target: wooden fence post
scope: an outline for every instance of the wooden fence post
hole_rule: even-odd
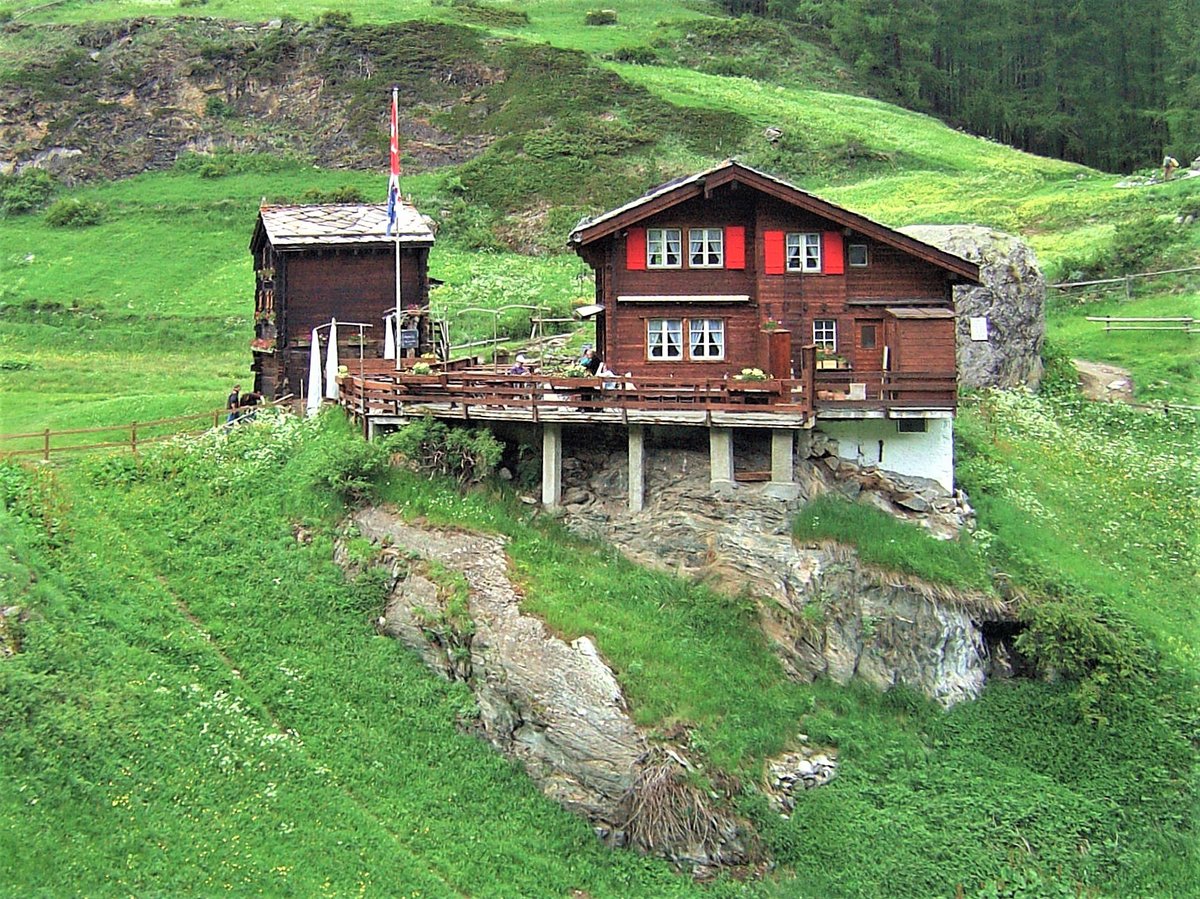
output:
[[[43,455],[44,461],[49,461],[50,457],[50,445],[51,431],[47,428],[44,432],[44,442]]]
[[[131,450],[135,456],[137,453],[137,422],[131,422],[131,436],[130,440]]]

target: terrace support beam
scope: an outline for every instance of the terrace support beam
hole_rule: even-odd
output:
[[[723,427],[709,427],[710,445],[710,483],[713,488],[732,488],[734,484],[734,469],[733,432],[731,428]]]
[[[562,425],[558,423],[544,423],[542,438],[542,505],[548,508],[556,508],[561,504],[562,486]]]
[[[771,429],[771,480],[765,491],[768,495],[779,499],[788,500],[796,499],[799,495],[799,487],[794,478],[794,431],[786,429]]]
[[[640,425],[630,425],[628,431],[628,475],[629,505],[630,511],[635,513],[643,511],[645,498],[645,457],[644,428]]]

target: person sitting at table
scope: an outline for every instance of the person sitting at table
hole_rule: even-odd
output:
[[[600,370],[603,360],[594,348],[589,348],[585,353],[581,363],[590,376],[596,376]]]

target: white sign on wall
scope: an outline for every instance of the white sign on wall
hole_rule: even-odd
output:
[[[976,317],[970,317],[969,321],[970,329],[970,337],[972,341],[987,341],[989,337],[988,332],[988,318],[981,316]]]

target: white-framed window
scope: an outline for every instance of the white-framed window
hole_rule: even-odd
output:
[[[829,352],[837,352],[837,323],[835,319],[814,319],[813,324],[813,343]]]
[[[647,268],[681,268],[681,249],[682,233],[680,228],[649,228],[646,232]]]
[[[723,266],[723,228],[699,228],[689,230],[689,268],[719,268]]]
[[[847,251],[848,255],[848,263],[850,267],[867,267],[869,263],[868,244],[853,243],[848,245]]]
[[[649,319],[647,323],[647,352],[649,360],[678,360],[683,358],[683,321],[679,319]]]
[[[787,233],[786,238],[786,271],[821,272],[821,235],[817,233]]]
[[[689,319],[689,350],[691,358],[697,360],[719,360],[724,358],[724,321],[719,319]]]

